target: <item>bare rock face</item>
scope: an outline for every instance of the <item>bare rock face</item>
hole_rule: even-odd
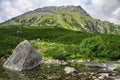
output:
[[[16,71],[20,71],[33,69],[35,67],[39,65],[40,65],[41,61],[41,55],[37,53],[35,49],[29,42],[29,41],[26,40],[24,41],[17,45],[18,46],[14,49],[13,53],[7,60],[3,65],[4,68]]]

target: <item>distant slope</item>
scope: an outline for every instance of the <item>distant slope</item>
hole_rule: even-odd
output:
[[[98,33],[115,34],[120,34],[120,26],[112,24],[113,23],[105,22],[101,22],[100,20],[94,19],[79,6],[63,6],[59,7],[50,7],[40,8],[30,12],[24,14],[14,18],[0,25],[14,25],[31,26],[48,27],[59,27],[63,28],[68,29],[79,31],[87,32]]]

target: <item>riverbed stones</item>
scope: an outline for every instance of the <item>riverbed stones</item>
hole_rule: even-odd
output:
[[[68,65],[68,62],[66,62],[63,60],[59,61],[61,60],[42,60],[42,63],[48,65]]]
[[[35,48],[31,45],[29,41],[26,40],[22,42],[17,45],[17,46],[14,50],[12,55],[7,59],[3,65],[4,68],[16,71],[20,71],[33,69],[35,67],[39,65],[40,65],[41,61],[41,55],[36,52]]]

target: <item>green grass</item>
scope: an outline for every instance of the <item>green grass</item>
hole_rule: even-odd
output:
[[[119,55],[120,49],[120,35],[116,35],[96,34],[83,32],[77,31],[73,31],[68,29],[58,28],[46,28],[32,27],[10,26],[4,26],[0,28],[0,57],[7,57],[11,55],[13,50],[19,42],[20,42],[27,39],[27,40],[31,41],[32,45],[36,47],[38,51],[42,53],[43,57],[51,58],[56,59],[62,59],[67,60],[76,59],[74,60],[84,59],[83,53],[80,52],[80,50],[79,46],[82,40],[84,40],[86,38],[94,36],[101,36],[101,37],[105,44],[109,55],[105,58],[102,60],[106,59],[115,60],[113,59],[118,60],[120,57],[120,53]],[[99,57],[98,59],[95,60],[99,60]]]
[[[120,65],[116,65],[116,68],[119,72],[120,70]]]
[[[69,59],[78,59],[79,57],[79,59],[83,56],[80,54],[79,45],[74,44],[70,44],[56,43],[47,42],[41,41],[39,39],[37,40],[32,40],[31,42],[38,50],[38,52],[42,53],[43,57],[46,57],[54,59],[68,60]]]

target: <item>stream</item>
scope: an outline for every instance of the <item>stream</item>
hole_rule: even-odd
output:
[[[35,68],[35,69],[28,71],[17,72],[8,70],[6,70],[2,67],[3,63],[4,62],[0,61],[0,80],[120,80],[120,72],[114,69],[115,65],[120,65],[120,63],[118,62],[103,62],[103,63],[98,62],[94,62],[78,63],[70,63],[66,65],[57,65],[51,64],[53,65],[47,64],[43,64],[40,66]],[[66,74],[64,70],[66,66],[71,67],[76,69],[76,72],[70,74]]]

